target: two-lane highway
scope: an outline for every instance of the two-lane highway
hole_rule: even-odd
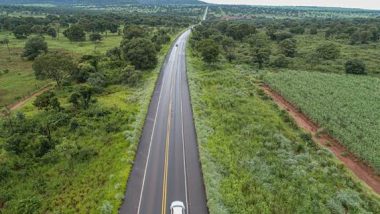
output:
[[[190,34],[190,29],[179,37],[172,48],[161,71],[154,94],[152,98],[137,154],[134,166],[127,185],[126,197],[120,209],[120,213],[133,214],[165,214],[170,213],[170,204],[174,201],[181,201],[185,204],[187,213],[201,214],[208,213],[199,158],[191,107],[190,98],[186,74],[186,43]]]

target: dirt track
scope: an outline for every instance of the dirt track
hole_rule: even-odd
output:
[[[47,86],[35,92],[29,96],[26,97],[15,103],[8,106],[9,110],[13,111],[21,107],[27,102],[33,98],[51,89],[53,87],[50,85],[48,86]]]
[[[337,158],[341,160],[344,165],[355,174],[358,178],[368,185],[372,190],[378,194],[380,194],[380,176],[376,175],[374,169],[369,166],[347,150],[339,141],[335,139],[331,136],[327,134],[322,134],[316,135],[320,127],[304,114],[299,111],[297,107],[286,100],[278,93],[272,90],[269,86],[265,85],[261,87],[267,95],[272,98],[275,103],[282,109],[287,111],[289,115],[293,118],[297,125],[305,131],[311,133],[314,141],[320,145],[330,150]]]

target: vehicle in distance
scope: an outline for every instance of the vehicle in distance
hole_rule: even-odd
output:
[[[171,213],[172,214],[185,214],[185,207],[183,202],[179,201],[175,201],[173,202],[172,203],[170,207]]]
[[[178,44],[176,44],[176,47],[178,47]]]

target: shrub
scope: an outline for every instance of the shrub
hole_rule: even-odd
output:
[[[90,41],[94,42],[98,42],[102,40],[102,38],[101,34],[97,33],[92,33],[94,34],[90,34],[89,37]]]
[[[360,75],[367,74],[366,70],[366,66],[363,61],[356,59],[351,59],[353,60],[348,60],[345,64],[345,70],[347,74],[356,74]]]
[[[283,55],[281,55],[277,56],[272,62],[271,65],[276,68],[287,68],[289,66],[290,62],[288,58]]]
[[[337,59],[340,55],[340,50],[338,46],[333,43],[324,43],[317,47],[316,52],[317,56],[322,59],[328,60],[332,60]]]
[[[48,45],[47,44],[41,36],[36,36],[38,37],[33,37],[28,40],[25,44],[24,51],[22,55],[22,57],[24,57],[29,60],[33,60],[38,56],[43,53],[46,53],[48,49]]]
[[[71,41],[76,42],[85,41],[86,37],[86,35],[83,29],[78,25],[73,25],[67,29],[63,32],[63,35],[69,39]]]

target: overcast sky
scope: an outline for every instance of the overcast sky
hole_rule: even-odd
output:
[[[234,4],[239,4],[262,5],[278,5],[285,6],[283,5],[292,6],[317,6],[340,7],[358,8],[373,9],[380,9],[380,0],[202,0],[202,1],[210,3]]]

